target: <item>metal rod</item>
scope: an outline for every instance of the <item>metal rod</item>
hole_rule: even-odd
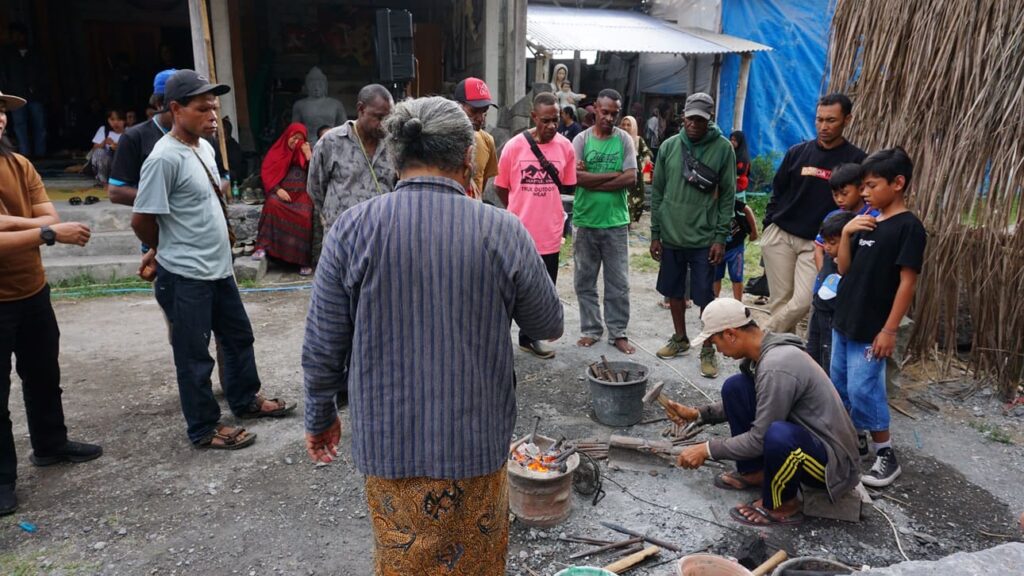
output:
[[[623,541],[616,542],[573,554],[569,558],[574,560],[602,553],[607,551],[630,546],[642,542],[642,538],[638,537],[634,537]]]

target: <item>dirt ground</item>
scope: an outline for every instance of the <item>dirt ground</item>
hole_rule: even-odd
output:
[[[186,440],[165,326],[152,296],[141,294],[75,301],[63,300],[55,304],[61,327],[65,411],[72,438],[102,443],[106,455],[88,464],[37,469],[28,464],[29,447],[19,384],[15,383],[11,402],[19,461],[19,512],[0,520],[0,574],[317,574],[370,575],[373,542],[359,473],[345,456],[330,466],[314,467],[304,454],[302,416],[250,425],[260,437],[254,447],[236,453],[195,451]],[[912,559],[933,559],[959,551],[975,551],[1021,537],[1014,520],[1024,507],[1023,406],[1008,412],[985,390],[962,402],[950,402],[925,382],[915,384],[915,393],[940,407],[938,413],[914,408],[915,420],[894,413],[894,436],[905,474],[876,503],[894,522],[904,551]],[[567,557],[587,547],[558,541],[560,534],[619,539],[598,522],[609,521],[645,531],[675,543],[686,553],[709,550],[728,553],[750,532],[729,520],[728,509],[748,496],[712,488],[713,469],[683,471],[664,468],[657,474],[610,469],[605,462],[604,498],[597,504],[574,494],[572,517],[560,527],[537,531],[513,522],[507,574],[548,576],[575,563]],[[614,432],[657,438],[663,423],[613,430],[594,421],[582,369],[603,354],[614,360],[623,356],[602,343],[589,350],[576,348],[578,316],[568,264],[561,269],[558,286],[566,305],[566,335],[556,344],[557,358],[545,362],[516,351],[520,435],[541,415],[541,431],[554,437],[606,436]],[[248,293],[244,298],[256,332],[256,356],[268,394],[301,401],[300,351],[308,290]],[[814,519],[797,528],[768,531],[771,543],[788,545],[800,554],[835,558],[852,565],[885,566],[902,560],[891,526],[874,510],[859,525]],[[714,396],[736,364],[724,361],[719,379],[700,378],[695,353],[665,364],[640,349],[634,359],[651,367],[653,380],[665,380],[668,396],[697,404],[704,400],[693,385]],[[653,353],[672,331],[668,313],[657,305],[653,272],[633,271],[631,334],[638,344]],[[633,575],[670,575],[675,555],[666,552]],[[634,238],[634,251],[643,252],[643,239]],[[693,331],[698,326],[695,312],[687,317]],[[35,533],[20,528],[21,521],[35,525]],[[590,560],[591,565],[605,565],[607,556]],[[657,410],[648,408],[644,418],[658,418]],[[710,433],[726,434],[724,425]]]

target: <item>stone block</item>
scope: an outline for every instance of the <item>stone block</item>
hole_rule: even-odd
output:
[[[235,258],[233,265],[236,282],[251,281],[257,282],[263,279],[267,272],[267,259],[255,260],[247,256]]]
[[[960,552],[935,561],[916,561],[904,562],[887,567],[858,572],[858,576],[977,576],[1021,574],[1021,568],[1024,564],[1024,543],[1014,542],[975,552]]]
[[[860,522],[861,518],[862,498],[855,489],[837,498],[836,502],[832,502],[825,490],[815,489],[804,486],[802,490],[803,502],[803,512],[806,516],[832,519],[855,523]]]
[[[252,205],[240,203],[228,204],[228,217],[235,234],[237,242],[254,241],[257,234],[259,222],[262,212],[262,204]]]

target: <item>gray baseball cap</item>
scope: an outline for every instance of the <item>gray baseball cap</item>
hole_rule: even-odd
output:
[[[698,116],[710,120],[715,108],[714,101],[710,95],[701,92],[690,95],[686,100],[683,115],[684,117]]]

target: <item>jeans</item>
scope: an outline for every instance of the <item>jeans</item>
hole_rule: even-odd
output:
[[[771,423],[765,433],[763,455],[759,458],[737,461],[737,471],[741,474],[749,474],[764,470],[764,481],[762,487],[762,496],[765,509],[774,509],[795,497],[801,484],[825,489],[825,467],[827,463],[827,453],[824,444],[803,427],[787,421],[776,421]],[[741,373],[728,378],[722,387],[722,398],[727,420],[733,437],[746,433],[751,429],[756,416],[757,400],[753,378]]]
[[[791,234],[772,224],[765,229],[761,237],[761,242],[765,273],[768,280],[770,295],[770,318],[765,326],[765,331],[793,333],[798,323],[807,315],[812,303],[812,291],[817,271],[814,261],[814,242]]]
[[[214,361],[209,352],[211,331],[219,339],[223,353],[222,387],[231,410],[236,416],[255,408],[255,396],[261,387],[253,351],[254,335],[233,277],[210,281],[193,279],[171,273],[162,267],[157,267],[156,298],[171,324],[172,345],[182,411],[186,420],[188,437],[195,444],[213,432],[219,421],[221,412],[213,394],[211,379]]]
[[[560,253],[551,253],[553,254],[541,255],[543,261],[553,284],[556,284]],[[529,346],[534,340],[524,332],[520,330],[519,339],[519,344],[522,346]]]
[[[741,245],[726,251],[722,262],[714,268],[713,280],[717,282],[723,280],[728,269],[730,281],[733,283],[742,283],[744,280],[744,266],[745,246]]]
[[[831,370],[832,344],[832,332],[833,314],[819,309],[814,309],[808,326],[807,347],[807,352],[825,371],[828,376]]]
[[[877,359],[870,354],[872,345],[870,342],[857,342],[849,339],[838,330],[832,330],[832,354],[830,376],[857,430],[884,431],[889,430],[890,418],[885,382],[886,364],[885,359]]]
[[[46,131],[45,108],[42,102],[30,100],[26,105],[9,113],[14,125],[14,131],[18,141],[18,148],[20,153],[25,156],[40,157],[46,154],[46,141],[47,135]]]
[[[596,340],[600,338],[604,330],[598,298],[597,279],[603,264],[604,286],[604,312],[610,341],[625,337],[630,314],[629,288],[628,225],[605,229],[578,227],[574,240],[574,257],[575,269],[574,286],[579,304],[582,336]]]
[[[41,292],[23,300],[0,302],[0,484],[15,484],[17,461],[8,404],[11,386],[11,354],[16,358],[16,371],[20,378],[32,448],[38,454],[43,455],[54,452],[65,445],[67,438],[61,399],[59,352],[59,329],[50,300],[50,289],[47,285]]]

